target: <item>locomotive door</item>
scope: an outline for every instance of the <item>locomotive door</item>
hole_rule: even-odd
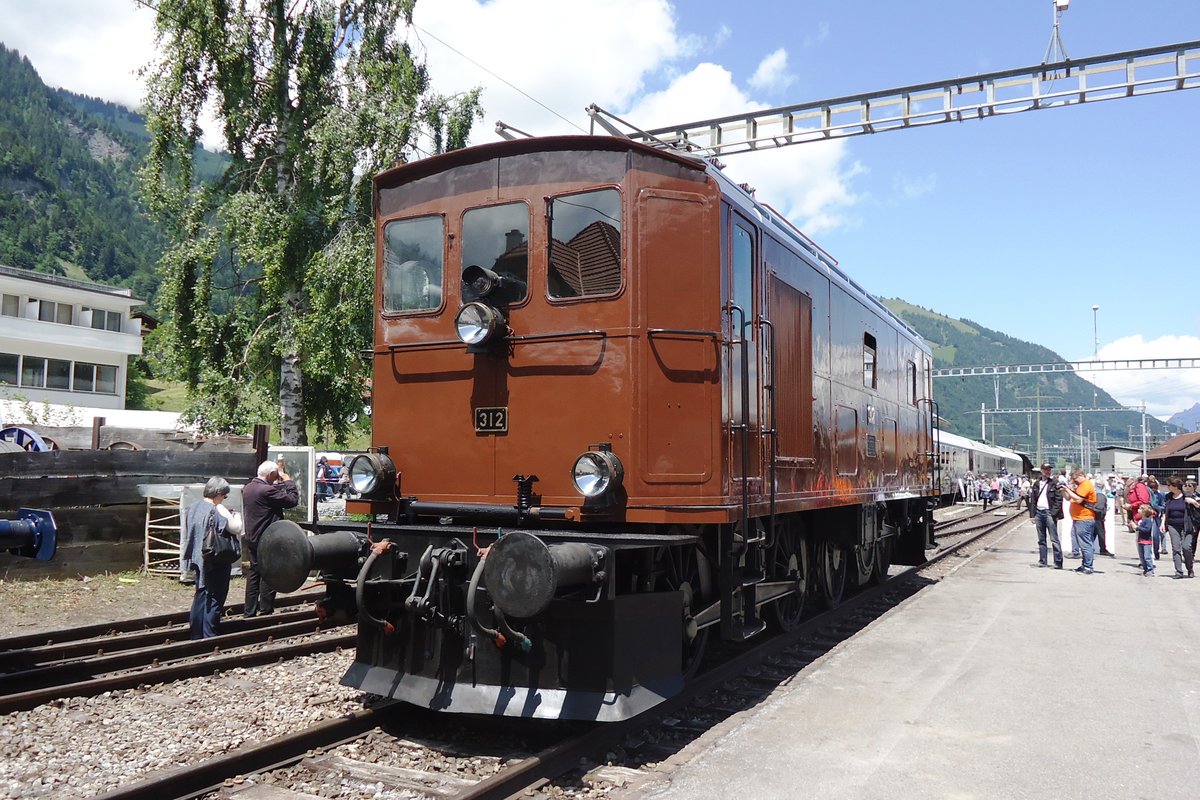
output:
[[[725,273],[725,311],[726,341],[730,343],[724,379],[725,408],[729,441],[731,490],[733,494],[758,495],[762,493],[761,380],[761,330],[756,321],[758,313],[756,288],[759,284],[758,256],[759,252],[756,228],[746,219],[735,213],[731,217]]]
[[[772,327],[768,332],[775,338],[767,343],[763,369],[772,384],[767,395],[774,401],[768,404],[765,427],[776,430],[774,461],[778,491],[789,492],[799,491],[803,478],[798,470],[814,466],[812,363],[812,300],[810,296],[784,282],[768,266],[769,285],[768,305]]]

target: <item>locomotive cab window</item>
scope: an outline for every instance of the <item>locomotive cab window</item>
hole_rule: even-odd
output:
[[[917,379],[916,366],[914,362],[908,361],[906,364],[906,375],[905,379],[907,396],[907,402],[911,405],[915,405],[917,401]]]
[[[408,312],[433,310],[442,305],[444,221],[441,217],[423,217],[387,223],[384,236],[383,307],[384,312]]]
[[[868,333],[864,333],[863,342],[863,386],[873,389],[877,387],[877,353],[876,340],[874,336]]]
[[[486,295],[490,303],[501,305],[518,304],[526,298],[528,291],[528,268],[529,210],[525,203],[517,202],[468,210],[463,217],[461,271],[476,266],[495,275],[491,280],[480,283],[463,282],[463,302],[477,301]]]
[[[554,299],[584,298],[616,294],[621,285],[621,222],[620,193],[612,188],[555,197],[549,204],[549,248],[548,295]]]

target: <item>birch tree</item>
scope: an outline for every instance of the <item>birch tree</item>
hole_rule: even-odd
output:
[[[255,422],[276,421],[283,444],[307,444],[307,424],[333,428],[338,439],[346,435],[346,419],[359,409],[367,368],[359,353],[371,343],[373,266],[370,179],[378,170],[410,159],[422,151],[461,148],[479,114],[478,91],[447,97],[431,92],[429,75],[405,41],[416,0],[160,0],[155,8],[159,58],[145,69],[151,150],[141,177],[147,204],[173,230],[174,240],[159,263],[171,366],[190,388],[187,415],[208,431],[247,431]],[[204,114],[216,117],[230,159],[216,182],[197,181],[195,156]]]

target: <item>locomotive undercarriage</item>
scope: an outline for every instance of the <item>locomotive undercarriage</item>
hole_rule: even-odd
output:
[[[515,529],[510,532],[431,524],[318,526],[320,535],[310,538],[292,522],[277,523],[264,537],[264,569],[278,570],[282,552],[297,554],[291,571],[303,575],[318,567],[328,588],[322,611],[356,613],[359,623],[356,660],[341,682],[363,690],[438,710],[495,715],[611,721],[629,717],[678,692],[698,666],[709,638],[746,639],[767,624],[785,631],[798,625],[811,599],[836,607],[848,583],[885,580],[897,537],[915,538],[905,500],[894,504],[777,515],[771,528],[769,519],[756,520],[750,536],[742,536],[738,526],[673,526],[637,531],[582,533],[557,529]]]

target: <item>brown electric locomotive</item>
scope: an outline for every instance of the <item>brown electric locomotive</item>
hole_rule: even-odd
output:
[[[357,658],[342,683],[448,712],[607,720],[629,717],[680,690],[710,636],[745,640],[772,623],[785,629],[798,623],[809,595],[836,605],[847,583],[884,579],[890,562],[919,563],[931,537],[932,458],[931,354],[919,336],[850,279],[809,239],[706,161],[614,137],[587,136],[515,140],[465,149],[392,169],[375,178],[377,280],[371,452],[350,462],[351,482],[362,498],[348,509],[370,514],[371,523],[311,524],[315,537],[286,520],[270,528],[259,547],[269,581],[287,591],[319,568],[329,589],[324,609],[350,608],[359,616]]]

